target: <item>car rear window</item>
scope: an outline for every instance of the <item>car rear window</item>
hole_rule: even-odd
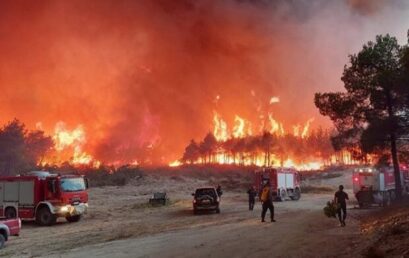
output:
[[[207,195],[214,197],[216,197],[216,193],[214,189],[210,188],[206,188],[208,189],[197,189],[196,192],[196,196],[200,196]]]

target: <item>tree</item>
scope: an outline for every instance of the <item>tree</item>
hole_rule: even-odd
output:
[[[39,161],[41,161],[54,144],[51,137],[47,136],[41,131],[27,131],[24,124],[16,119],[6,124],[3,128],[0,129],[0,174],[9,175],[20,173],[36,167]]]
[[[271,161],[270,159],[271,157],[274,140],[274,136],[270,133],[266,131],[262,135],[260,143],[262,148],[264,152],[265,157],[264,160],[265,166],[270,166]]]
[[[52,139],[50,136],[46,136],[43,131],[37,130],[28,133],[25,138],[25,145],[28,161],[30,165],[34,166],[38,163],[41,163],[45,156],[52,148],[54,144]]]
[[[17,119],[15,119],[4,126],[0,131],[0,159],[1,167],[3,174],[8,175],[16,173],[19,170],[27,166],[27,162],[25,152],[25,134],[26,132],[24,124],[20,123]]]
[[[342,78],[346,92],[326,93],[315,93],[315,104],[323,115],[328,116],[333,121],[338,133],[332,140],[335,149],[347,147],[358,147],[365,152],[370,152],[380,149],[389,148],[394,167],[397,196],[401,196],[401,186],[397,147],[397,139],[403,132],[407,115],[403,110],[406,104],[402,94],[408,87],[403,83],[404,71],[402,63],[403,49],[398,43],[395,37],[387,36],[377,36],[375,42],[368,42],[359,53],[350,56],[350,64],[345,66]]]
[[[200,145],[200,151],[204,156],[204,160],[206,164],[207,160],[210,164],[212,162],[212,158],[215,153],[216,152],[218,143],[214,135],[210,132],[205,136],[205,137],[203,141]]]
[[[185,150],[184,154],[182,158],[183,162],[192,164],[199,159],[200,153],[199,145],[192,139],[190,143],[185,149]]]

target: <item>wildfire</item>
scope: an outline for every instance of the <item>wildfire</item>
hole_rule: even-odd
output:
[[[298,125],[293,126],[293,135],[297,137],[306,138],[309,136],[309,131],[311,123],[314,121],[314,118],[312,118],[308,120],[302,128],[302,126],[298,124]]]
[[[215,137],[218,141],[224,141],[228,139],[227,123],[226,123],[216,111],[214,111],[214,115],[213,119],[214,127],[213,133]]]
[[[308,120],[305,125],[301,134],[301,138],[306,138],[308,135],[309,130],[310,126],[310,125],[314,120],[314,118],[312,118]]]
[[[234,122],[230,135],[227,122],[221,116],[218,112],[214,111],[213,122],[213,133],[219,144],[213,151],[211,159],[207,159],[206,156],[202,157],[197,156],[196,159],[190,159],[189,164],[207,163],[208,162],[220,164],[235,164],[246,165],[291,167],[302,170],[310,170],[321,169],[325,164],[318,159],[301,162],[295,162],[291,157],[284,158],[276,154],[272,151],[267,154],[265,149],[256,149],[251,150],[241,149],[241,154],[236,155],[235,151],[231,152],[227,151],[223,144],[232,144],[227,140],[232,139],[234,144],[238,144],[240,140],[245,138],[252,135],[252,126],[251,122],[236,114],[234,117]],[[272,135],[279,137],[283,137],[287,135],[283,123],[276,120],[269,112],[266,120],[264,115],[260,115],[260,119],[261,125],[258,133],[258,137],[267,131]],[[303,141],[309,137],[309,129],[314,119],[312,118],[305,122],[304,126],[299,125],[293,126],[293,136]],[[183,164],[179,159],[168,164],[171,167],[176,167]],[[278,102],[278,99],[273,98],[269,103]],[[234,143],[235,138],[238,142]],[[232,148],[231,146],[226,148]]]
[[[176,160],[174,161],[170,163],[169,162],[169,167],[177,167],[183,164],[178,160]]]
[[[285,134],[285,131],[282,123],[277,122],[273,117],[271,113],[270,114],[269,112],[268,117],[270,124],[271,127],[270,132],[272,134],[276,134],[282,136],[286,135]]]
[[[96,160],[89,154],[82,149],[86,143],[86,135],[82,125],[78,125],[75,129],[71,130],[67,130],[65,122],[58,122],[55,127],[54,132],[53,138],[54,144],[54,151],[56,152],[52,153],[41,162],[42,165],[59,165],[68,160],[73,165],[92,165],[97,168],[100,164],[100,162]]]
[[[270,102],[270,104],[279,103],[280,101],[279,97],[271,97],[269,104]]]

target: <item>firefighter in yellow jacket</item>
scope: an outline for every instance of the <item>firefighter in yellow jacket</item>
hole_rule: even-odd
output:
[[[260,195],[260,200],[262,203],[262,215],[261,213],[262,222],[265,222],[265,216],[267,212],[267,210],[270,210],[271,220],[271,222],[275,222],[274,216],[274,212],[273,199],[271,188],[269,182],[266,182],[263,187],[262,191]]]

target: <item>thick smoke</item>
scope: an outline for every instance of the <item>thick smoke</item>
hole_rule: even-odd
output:
[[[169,1],[107,1],[1,1],[0,9],[0,119],[2,123],[16,117],[33,127],[39,121],[50,134],[58,121],[63,121],[73,128],[83,123],[88,139],[86,150],[105,162],[117,161],[148,160],[156,163],[169,161],[179,157],[184,147],[191,138],[200,139],[212,126],[213,109],[217,111],[232,125],[235,113],[257,124],[260,113],[272,112],[274,117],[288,125],[302,123],[315,116],[314,125],[329,125],[328,121],[319,116],[313,105],[312,97],[315,92],[341,89],[340,76],[348,54],[356,52],[365,41],[373,39],[376,34],[388,32],[403,39],[409,26],[408,5],[405,1],[360,0],[328,1],[324,0],[310,1],[261,1],[252,0],[209,1],[193,0]],[[280,103],[269,105],[271,96],[279,96]]]

